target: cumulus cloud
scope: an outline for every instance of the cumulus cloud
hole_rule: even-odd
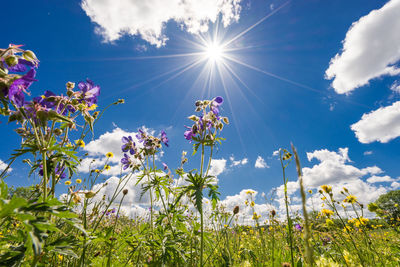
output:
[[[1,160],[0,161],[0,172],[4,171],[7,167],[9,165]],[[7,172],[11,172],[12,170],[12,168],[10,167]]]
[[[400,81],[396,81],[391,85],[390,89],[395,93],[400,94]]]
[[[398,101],[387,107],[382,107],[369,113],[363,114],[361,120],[351,125],[351,129],[354,131],[356,136],[361,143],[371,143],[377,141],[382,143],[386,143],[395,138],[400,137],[400,101]]]
[[[209,172],[210,175],[217,176],[224,172],[226,169],[226,163],[227,163],[226,159],[222,159],[224,158],[220,159],[213,159],[211,160],[211,164]]]
[[[370,166],[363,168],[358,168],[353,165],[348,154],[348,148],[340,148],[337,152],[325,149],[317,150],[306,154],[309,161],[316,160],[320,161],[311,167],[305,167],[302,169],[303,175],[303,180],[306,190],[312,189],[315,192],[322,185],[326,184],[332,186],[334,195],[337,200],[341,201],[344,197],[340,192],[345,187],[349,190],[351,194],[355,195],[361,203],[366,204],[376,200],[382,194],[386,193],[391,188],[387,187],[374,185],[374,183],[385,182],[392,182],[396,180],[387,175],[377,175],[384,173],[378,166]],[[292,212],[300,212],[301,208],[301,200],[299,196],[299,185],[298,181],[291,181],[287,183],[287,190],[290,200]],[[284,186],[282,185],[276,188],[277,201],[279,204],[279,212],[285,212],[284,195]],[[322,204],[319,194],[314,194],[308,198],[307,204],[310,209]],[[392,183],[391,187],[393,188],[397,185]],[[364,181],[367,176],[368,178]]]
[[[229,158],[231,162],[230,166],[235,166],[246,165],[248,162],[248,158],[244,158],[240,160],[235,160],[234,156],[232,156]]]
[[[254,167],[255,165],[255,168],[269,168],[269,167],[265,160],[260,156],[257,157]]]
[[[376,176],[374,175],[367,179],[367,182],[370,183],[388,182],[393,182],[394,180],[394,179],[387,175],[383,176]]]
[[[333,79],[332,86],[337,93],[342,94],[347,94],[357,88],[366,85],[371,80],[386,75],[399,75],[400,69],[395,65],[400,59],[400,40],[399,36],[400,28],[400,22],[399,18],[400,8],[400,0],[391,0],[381,8],[373,11],[352,24],[343,41],[343,47],[342,51],[332,58],[329,67],[326,71],[326,79]]]
[[[190,33],[195,34],[208,31],[208,23],[213,23],[221,16],[222,22],[225,27],[234,22],[239,20],[241,8],[240,4],[241,0],[171,0],[167,1],[163,0],[148,0],[144,1],[140,0],[121,1],[105,0],[83,0],[81,6],[86,13],[97,26],[95,31],[103,37],[105,42],[110,42],[118,39],[125,35],[138,35],[149,43],[158,47],[163,46],[168,38],[164,33],[164,29],[168,21],[174,21],[183,29]]]

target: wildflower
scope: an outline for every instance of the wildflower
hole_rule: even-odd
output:
[[[123,152],[125,152],[129,151],[131,155],[135,154],[135,143],[133,141],[132,136],[124,137],[126,136],[122,137],[122,144],[123,142],[122,148],[121,146]]]
[[[299,224],[295,224],[294,226],[297,231],[300,231],[304,228]]]
[[[334,223],[331,219],[327,218],[325,222],[328,227],[334,226]]]
[[[63,255],[58,255],[58,258],[61,262],[63,259]]]
[[[76,145],[83,148],[84,146],[85,148],[85,142],[82,140],[80,139],[75,141]]]
[[[169,139],[168,139],[166,134],[164,130],[162,130],[161,133],[161,142],[163,142],[168,148],[169,144],[168,146]]]
[[[105,171],[106,170],[110,170],[111,168],[111,166],[107,164],[104,166]]]
[[[250,206],[253,207],[254,207],[255,203],[254,201],[251,201]]]
[[[245,203],[246,207],[248,204],[248,200],[246,200]]]
[[[322,209],[321,212],[322,215],[329,217],[335,213],[331,210],[326,209]]]
[[[356,202],[357,202],[357,198],[353,195],[349,195],[342,201],[346,203],[350,203],[352,204]]]
[[[76,179],[76,183],[79,184],[83,181],[80,179]]]
[[[224,224],[224,228],[227,228],[229,226],[226,224]]]
[[[95,169],[94,171],[95,173],[99,173],[102,172],[98,169]]]
[[[127,170],[125,169],[132,167],[133,163],[133,162],[130,157],[126,154],[123,155],[125,156],[121,159],[122,167],[123,165],[123,170]]]
[[[332,187],[327,185],[322,185],[321,187],[324,192],[329,194],[330,193],[332,192]]]
[[[109,158],[111,158],[115,155],[111,152],[107,152],[109,153],[106,153],[106,157]]]
[[[122,192],[124,196],[125,195],[128,193],[128,189],[124,189]]]
[[[35,78],[36,72],[33,68],[29,72],[20,78],[13,81],[14,82],[10,85],[8,93],[8,97],[12,103],[13,102],[17,107],[22,107],[24,104],[25,97],[24,93],[26,93],[28,89],[33,82],[38,80],[33,79]]]
[[[400,206],[396,203],[395,205],[394,203],[394,207],[398,208],[396,207]]]
[[[256,193],[252,190],[248,190],[247,189],[246,194],[251,194]]]
[[[274,217],[276,215],[276,211],[274,210],[271,211],[271,216]]]
[[[67,186],[71,184],[71,182],[72,181],[69,180],[65,181],[65,185],[67,185]]]
[[[80,92],[79,99],[80,97],[81,101],[85,101],[88,107],[91,107],[92,105],[97,103],[97,98],[100,94],[100,88],[98,85],[94,85],[94,83],[89,79],[87,79],[86,82],[79,82],[78,85],[79,90],[80,88]]]
[[[163,169],[166,170],[168,169],[168,165],[163,162],[162,161]]]
[[[95,196],[97,194],[93,191],[88,191],[86,192],[85,193],[85,198],[91,198]]]
[[[312,190],[308,190],[308,193],[311,194],[314,192]]]

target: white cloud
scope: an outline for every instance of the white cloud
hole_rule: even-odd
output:
[[[391,186],[393,189],[397,189],[400,188],[400,183],[398,182],[393,182],[391,185]]]
[[[396,81],[391,85],[390,89],[395,93],[400,94],[400,81]]]
[[[224,172],[226,169],[226,160],[222,158],[223,159],[213,159],[211,160],[211,164],[209,172],[210,175],[217,176]]]
[[[394,65],[400,60],[400,40],[399,36],[400,28],[400,22],[399,18],[400,10],[400,0],[391,0],[381,8],[373,11],[352,24],[345,37],[342,51],[332,58],[329,67],[326,71],[326,75],[327,79],[333,79],[332,86],[338,94],[348,93],[357,88],[366,85],[371,80],[386,75],[396,75],[400,73],[400,69]]]
[[[140,35],[140,37],[150,43],[159,47],[165,44],[168,39],[164,33],[164,29],[168,21],[175,21],[183,29],[190,33],[194,34],[208,31],[208,24],[217,20],[221,14],[222,22],[225,27],[234,22],[239,20],[241,8],[240,4],[241,0],[167,0],[133,0],[127,1],[99,0],[83,0],[81,4],[83,9],[93,22],[97,24],[96,33],[100,34],[108,42],[119,39],[124,35]]]
[[[1,160],[0,161],[0,172],[4,171],[7,167],[9,165]],[[12,168],[10,167],[7,172],[11,172],[12,170]]]
[[[258,156],[257,158],[254,166],[256,167],[254,168],[269,168],[268,164],[265,161],[261,156]]]
[[[235,160],[234,156],[232,156],[229,158],[231,162],[230,166],[234,166],[245,165],[248,163],[248,158],[244,158],[240,160]]]
[[[315,165],[311,168],[305,167],[303,168],[304,184],[309,187],[317,187],[324,184],[330,184],[359,179],[369,174],[372,175],[378,174],[383,172],[378,166],[372,166],[361,169],[349,164],[351,161],[348,155],[348,148],[340,148],[338,152],[330,151],[326,149],[318,150],[306,154],[309,161],[316,159],[321,162]]]
[[[393,182],[394,180],[394,179],[387,175],[383,176],[378,176],[374,175],[367,179],[367,182],[370,183],[388,182]]]
[[[378,166],[371,166],[363,168],[358,168],[352,165],[348,153],[348,148],[340,148],[337,152],[324,149],[318,150],[306,154],[309,161],[316,159],[320,162],[311,167],[306,167],[302,168],[304,185],[306,190],[313,189],[314,192],[323,184],[331,185],[336,199],[340,201],[345,197],[340,192],[345,186],[350,193],[356,196],[360,203],[367,204],[377,199],[382,194],[386,193],[389,189],[388,187],[372,185],[374,183],[395,181],[389,176],[378,176],[376,175],[384,173]],[[298,196],[299,185],[298,181],[291,181],[287,183],[288,193],[290,200],[292,212],[300,211],[301,207],[301,200]],[[277,194],[279,206],[279,212],[285,212],[283,184],[277,188]],[[307,203],[309,210],[322,204],[319,194],[315,193],[311,198],[309,197]],[[366,182],[362,179],[367,176],[370,176]],[[392,187],[397,186],[392,184]]]
[[[373,151],[366,151],[362,154],[365,155],[372,155],[373,153]]]
[[[363,114],[361,120],[351,126],[351,128],[355,133],[356,136],[361,143],[370,143],[376,141],[383,143],[387,143],[391,140],[400,136],[400,101],[398,101],[387,107],[382,107],[372,112]]]
[[[279,150],[275,150],[275,152],[274,150],[272,156],[274,157],[278,157],[279,155]]]

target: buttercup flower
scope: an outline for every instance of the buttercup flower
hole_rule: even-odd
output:
[[[71,182],[72,181],[69,180],[65,181],[65,185],[67,185],[67,186],[71,184]]]
[[[105,171],[106,170],[110,170],[111,168],[111,166],[107,164],[104,166]]]
[[[111,152],[107,152],[109,153],[106,153],[106,157],[109,158],[111,158],[115,155]]]
[[[76,183],[79,184],[83,181],[80,179],[76,179]]]
[[[83,148],[84,146],[85,148],[85,142],[83,140],[79,139],[80,140],[76,140],[75,142],[77,145],[78,146]]]

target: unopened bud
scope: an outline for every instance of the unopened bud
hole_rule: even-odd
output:
[[[229,124],[229,119],[227,117],[223,117],[222,119],[225,124]]]
[[[18,58],[14,56],[9,56],[5,59],[5,63],[6,62],[8,66],[16,66],[14,65],[18,64]]]
[[[120,105],[121,104],[125,103],[125,100],[124,99],[120,99],[117,101]]]
[[[271,216],[274,217],[276,215],[276,211],[274,210],[271,211]]]
[[[26,50],[25,52],[24,50],[23,56],[26,60],[31,61],[37,61],[37,58],[35,54],[30,50]]]
[[[125,195],[128,193],[128,189],[124,189],[122,192],[124,196]]]
[[[71,82],[67,82],[66,84],[66,88],[69,90],[71,90],[75,88],[75,83]]]
[[[8,74],[8,70],[6,69],[4,69],[0,67],[0,77],[4,77]]]
[[[60,136],[63,132],[62,129],[58,128],[57,127],[54,131],[54,133],[56,136]]]
[[[91,198],[95,196],[97,194],[93,191],[89,191],[85,193],[85,197],[87,198]]]
[[[233,210],[233,214],[235,215],[239,213],[239,206],[235,206]]]

